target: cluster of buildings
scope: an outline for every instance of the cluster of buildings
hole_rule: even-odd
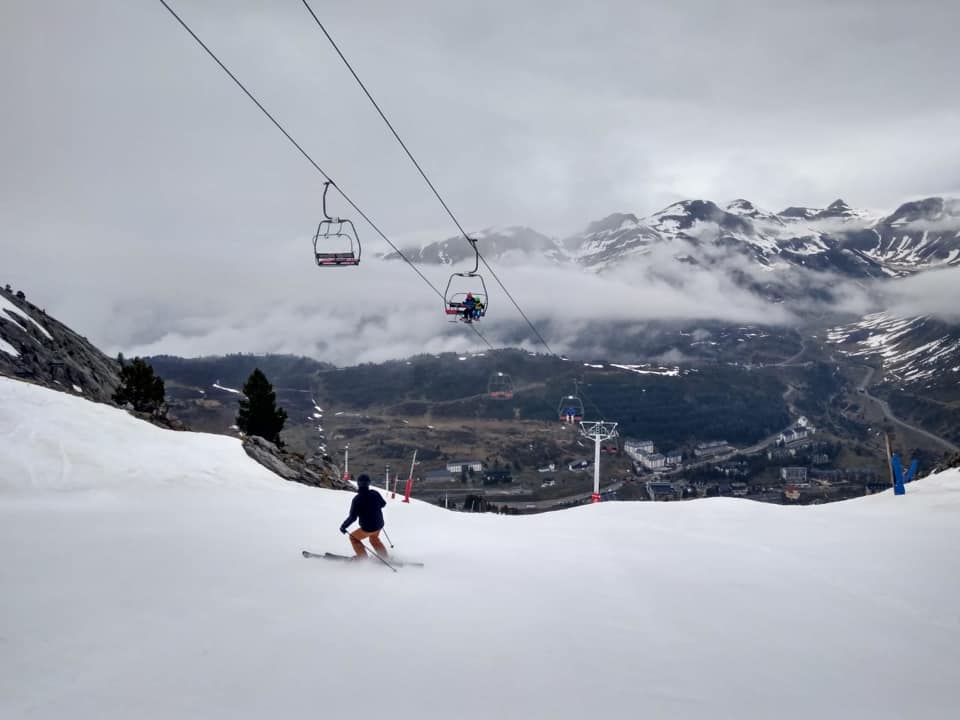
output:
[[[669,467],[679,467],[682,463],[682,454],[678,451],[669,452],[665,454],[657,452],[653,441],[645,440],[624,440],[624,452],[633,460],[635,464],[651,471],[663,470]]]
[[[783,490],[784,498],[789,501],[798,501],[805,498],[821,496],[825,492],[842,491],[844,487],[850,488],[862,486],[867,494],[890,488],[890,481],[877,470],[868,468],[809,469],[805,467],[783,467],[780,476],[785,483]]]
[[[486,468],[483,462],[478,460],[449,461],[444,469],[426,471],[423,475],[423,479],[427,482],[454,482],[461,481],[465,476],[476,477],[482,480],[483,484],[488,485],[513,482],[512,471],[508,468]]]

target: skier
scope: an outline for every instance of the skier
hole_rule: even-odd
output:
[[[367,552],[362,540],[369,538],[377,554],[384,558],[389,556],[386,548],[379,539],[379,534],[384,525],[382,509],[387,504],[380,494],[370,488],[370,477],[366,474],[361,474],[357,479],[358,492],[352,501],[349,516],[342,524],[340,528],[341,533],[346,534],[348,526],[359,519],[359,528],[350,533],[349,537],[357,559],[367,558]]]

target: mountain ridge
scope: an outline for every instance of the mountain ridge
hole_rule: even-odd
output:
[[[841,198],[822,208],[791,206],[778,213],[764,210],[743,197],[721,205],[706,199],[680,200],[644,218],[629,212],[617,212],[589,223],[583,231],[563,238],[552,238],[530,228],[488,229],[475,235],[481,252],[495,260],[511,252],[544,256],[554,263],[574,264],[599,272],[648,254],[662,247],[672,249],[676,260],[703,264],[712,255],[724,252],[747,258],[760,267],[794,267],[817,272],[834,272],[847,277],[895,277],[937,267],[960,266],[960,198],[931,197],[905,202],[884,216],[855,209]],[[471,249],[459,236],[403,251],[409,258],[427,263],[450,265],[469,259]],[[400,258],[395,253],[383,256],[387,259]]]

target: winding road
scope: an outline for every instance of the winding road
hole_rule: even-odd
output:
[[[858,392],[878,405],[887,420],[895,424],[925,437],[940,446],[951,452],[960,452],[960,447],[946,439],[902,420],[893,413],[887,401],[872,395],[868,389],[876,371],[873,367],[863,366],[867,368],[867,372],[858,386]]]

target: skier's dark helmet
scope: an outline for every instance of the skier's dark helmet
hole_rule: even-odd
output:
[[[366,474],[361,474],[357,479],[357,483],[358,489],[369,489],[371,481],[369,476]]]

